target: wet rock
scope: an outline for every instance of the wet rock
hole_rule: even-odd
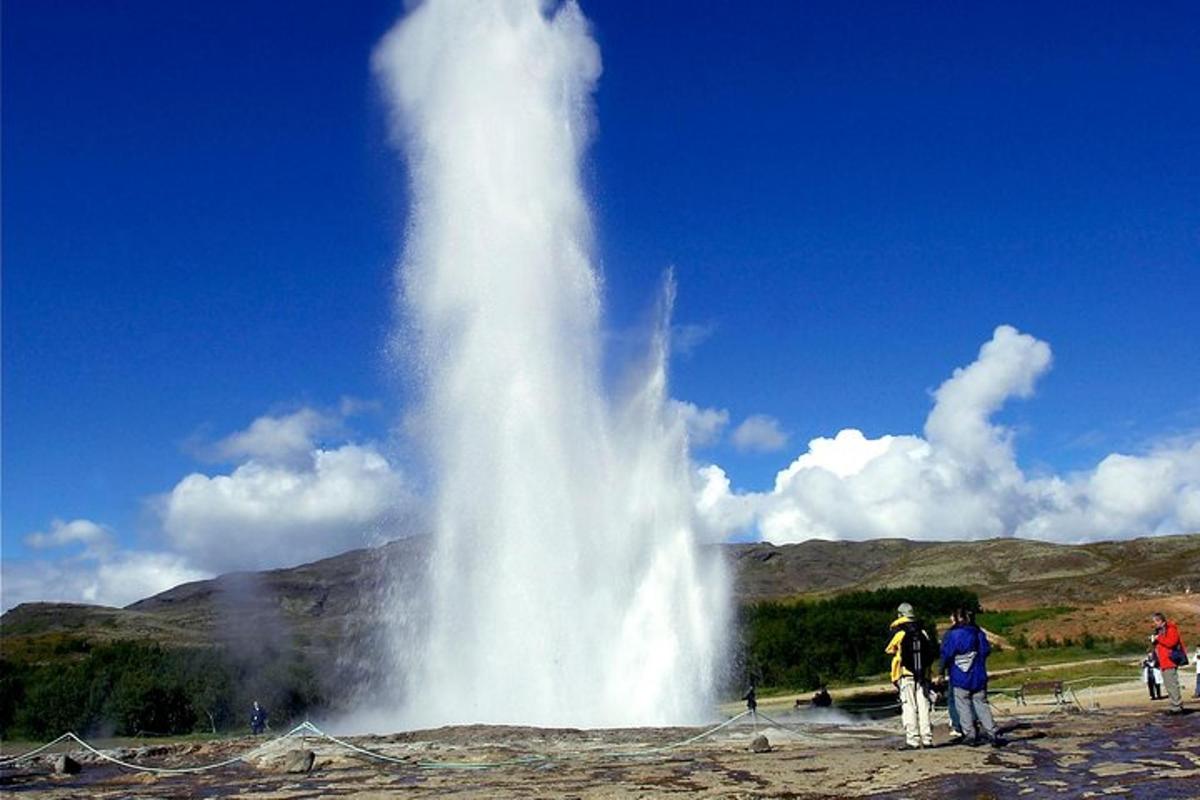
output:
[[[80,763],[66,754],[63,754],[56,757],[53,763],[53,769],[55,774],[60,775],[69,775],[78,774],[82,768]]]
[[[759,735],[751,742],[750,749],[752,752],[759,753],[771,752],[771,747],[767,738],[765,735]]]
[[[315,759],[315,752],[311,750],[301,749],[297,749],[288,752],[285,758],[283,766],[285,772],[290,773],[307,773],[311,771],[314,765]]]

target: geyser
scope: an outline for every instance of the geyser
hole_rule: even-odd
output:
[[[708,715],[723,651],[728,591],[725,571],[715,554],[702,552],[694,535],[686,442],[681,423],[666,409],[665,330],[671,290],[668,284],[657,337],[633,391],[610,397],[602,380],[599,279],[590,261],[591,231],[579,168],[591,121],[591,93],[601,70],[598,48],[577,5],[525,0],[430,0],[408,13],[379,45],[374,62],[393,106],[395,131],[410,170],[412,211],[400,272],[404,346],[414,359],[424,395],[419,427],[427,438],[435,489],[427,622],[417,640],[396,643],[416,658],[401,720],[406,724],[513,722],[537,724],[626,725],[697,721]]]

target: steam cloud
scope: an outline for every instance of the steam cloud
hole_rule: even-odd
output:
[[[1069,541],[1200,530],[1200,438],[1167,442],[1142,455],[1110,454],[1093,471],[1059,476],[1028,478],[1016,463],[1012,432],[990,419],[1008,399],[1031,396],[1037,379],[1051,367],[1051,352],[1048,344],[1009,326],[999,326],[971,365],[957,370],[939,387],[922,435],[886,435],[872,440],[856,429],[844,429],[831,438],[814,438],[805,452],[777,475],[772,492],[737,493],[720,466],[708,465],[698,471],[697,508],[714,536],[740,530],[756,530],[766,539],[780,544],[812,538],[845,539],[900,537],[916,539],[969,539],[1010,536]]]

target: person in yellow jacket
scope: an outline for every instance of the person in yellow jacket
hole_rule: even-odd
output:
[[[884,651],[893,656],[891,664],[891,680],[898,689],[906,742],[902,749],[915,749],[933,746],[931,723],[931,710],[927,688],[929,671],[933,660],[927,634],[916,620],[911,604],[904,602],[897,607],[897,618],[890,627],[894,634]]]

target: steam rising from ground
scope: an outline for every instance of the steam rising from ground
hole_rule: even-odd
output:
[[[425,432],[436,483],[432,517],[436,540],[429,578],[429,623],[415,642],[398,635],[395,646],[413,681],[404,722],[414,724],[482,721],[590,725],[650,724],[696,720],[707,714],[721,654],[727,592],[722,566],[697,551],[683,420],[666,406],[666,336],[671,290],[667,287],[656,342],[635,391],[620,403],[609,401],[601,384],[598,278],[589,260],[591,222],[578,171],[590,128],[590,95],[600,72],[599,52],[575,3],[544,13],[538,0],[487,2],[436,0],[413,9],[388,35],[375,53],[375,65],[393,105],[396,134],[408,158],[414,207],[401,273],[407,338],[427,395],[418,426]]]

